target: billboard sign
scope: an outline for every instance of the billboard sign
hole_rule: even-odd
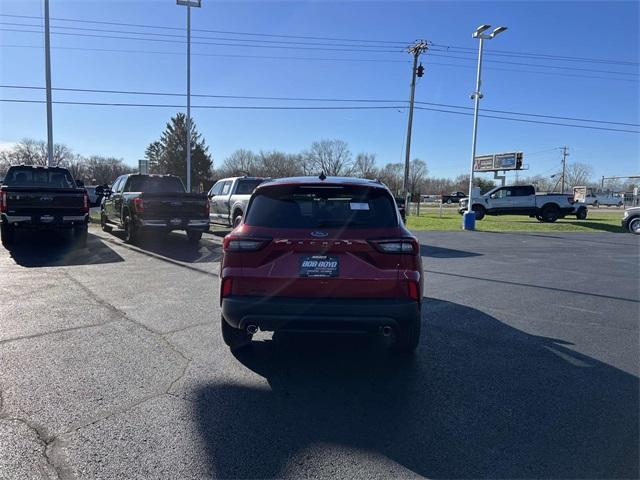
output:
[[[518,170],[522,168],[523,152],[508,152],[496,154],[476,156],[474,163],[474,171],[479,172],[483,172],[507,170]]]

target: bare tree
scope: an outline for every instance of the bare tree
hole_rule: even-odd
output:
[[[412,195],[418,195],[421,193],[420,190],[423,185],[423,183],[428,172],[426,162],[415,157],[410,163],[409,178],[409,190]]]
[[[577,162],[567,164],[566,171],[565,183],[567,187],[572,188],[576,186],[583,186],[592,183],[593,169],[590,165]]]
[[[268,177],[277,178],[295,176],[302,174],[302,168],[300,155],[288,154],[279,151],[265,152],[261,151],[257,157],[258,170],[260,175]]]
[[[402,187],[404,168],[404,163],[387,163],[379,173],[379,180],[383,182],[391,191],[394,195],[398,195],[400,192]]]
[[[355,176],[362,178],[374,179],[378,177],[379,172],[375,165],[376,161],[376,155],[373,153],[368,153],[362,152],[357,154],[351,173]]]
[[[323,172],[327,175],[335,176],[346,175],[350,173],[353,163],[352,156],[347,143],[342,140],[336,139],[331,140],[327,139],[323,139],[318,142],[313,142],[310,149],[304,153],[306,164],[306,168],[311,171],[308,173],[317,174]]]
[[[128,173],[132,173],[134,169],[125,164],[123,160],[111,157],[93,156],[84,159],[85,170],[84,177],[87,182],[95,184],[111,184],[119,176]]]
[[[259,169],[258,162],[258,158],[256,154],[249,150],[244,149],[240,149],[235,151],[228,157],[224,160],[220,170],[221,176],[248,175],[257,175],[261,173],[257,171]]]

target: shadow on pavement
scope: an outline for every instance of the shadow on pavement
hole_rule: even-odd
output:
[[[562,222],[572,225],[587,228],[594,230],[610,232],[615,233],[624,233],[626,232],[621,225],[614,225],[606,223],[595,221],[584,220],[580,221],[568,221]],[[619,216],[622,218],[622,215]]]
[[[201,242],[196,245],[190,243],[184,233],[173,232],[166,234],[156,234],[150,233],[142,235],[138,241],[133,245],[141,250],[179,262],[190,263],[209,263],[218,261],[221,253],[221,246],[212,242],[206,240],[207,236],[203,236]],[[124,232],[120,231],[115,231],[110,234],[124,242]]]
[[[385,351],[376,337],[331,337],[277,336],[271,341],[257,342],[235,356],[243,365],[267,379],[270,389],[259,389],[238,385],[213,384],[200,388],[196,412],[213,471],[221,478],[274,478],[286,475],[313,475],[315,465],[332,465],[337,476],[385,477],[416,474],[439,478],[638,478],[638,378],[572,350],[553,339],[531,335],[509,326],[480,311],[465,306],[433,299],[425,299],[424,336],[415,358],[400,358]],[[388,461],[377,471],[363,471],[360,461],[373,455],[381,455],[409,470],[390,473]],[[347,448],[348,453],[326,459],[316,454],[323,444]],[[351,474],[338,469],[335,462],[353,469]]]
[[[76,244],[70,235],[65,234],[69,232],[44,232],[17,232],[16,243],[9,250],[10,255],[18,265],[27,267],[70,266],[114,263],[124,261],[122,257],[96,236],[89,234],[86,248],[77,248]]]
[[[420,245],[420,255],[424,257],[443,258],[464,258],[477,256],[481,256],[483,254],[478,253],[433,246],[431,245]]]

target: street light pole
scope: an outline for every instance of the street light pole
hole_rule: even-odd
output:
[[[409,189],[410,151],[411,145],[412,128],[416,79],[417,76],[422,77],[424,70],[423,66],[418,67],[418,60],[420,55],[427,50],[428,46],[427,42],[423,40],[417,42],[409,48],[409,52],[413,54],[413,62],[409,109],[405,155],[405,161],[403,183],[403,193],[405,204],[405,216],[409,216],[409,198],[410,194]]]
[[[47,166],[52,167],[53,165],[53,155],[54,151],[53,140],[52,115],[52,98],[51,75],[50,41],[49,8],[49,0],[44,0],[45,46],[45,64],[46,86],[46,101],[47,123]]]
[[[483,96],[481,92],[481,76],[483,49],[483,44],[484,40],[490,40],[503,31],[507,30],[507,27],[497,27],[489,36],[483,33],[490,28],[490,25],[485,24],[478,27],[472,35],[473,38],[479,38],[478,60],[476,82],[476,87],[474,92],[471,97],[474,101],[474,109],[472,139],[471,166],[470,170],[468,202],[467,211],[463,216],[463,228],[466,230],[475,230],[475,214],[472,209],[473,205],[473,200],[472,195],[473,191],[474,169],[476,152],[478,119],[480,100]]]
[[[186,75],[187,79],[187,102],[186,125],[186,161],[187,165],[186,180],[186,188],[187,192],[191,192],[191,119],[190,111],[191,105],[191,50],[191,7],[201,7],[201,0],[177,0],[177,5],[182,5],[187,7],[187,71]]]

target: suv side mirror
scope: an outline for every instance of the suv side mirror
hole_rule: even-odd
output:
[[[85,185],[83,181],[78,179],[76,179],[75,182],[78,187],[83,188],[85,187]]]

